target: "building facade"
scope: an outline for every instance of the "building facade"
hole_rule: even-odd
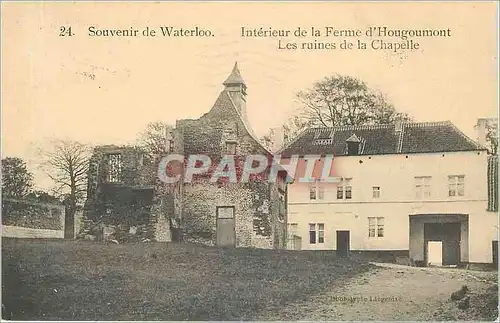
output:
[[[411,262],[417,264],[456,265],[464,263],[491,263],[493,259],[493,246],[498,239],[498,213],[488,211],[488,157],[487,150],[467,137],[449,122],[428,123],[399,123],[388,125],[310,129],[304,132],[282,150],[282,156],[301,155],[334,155],[333,172],[342,179],[340,183],[326,183],[319,181],[312,183],[295,182],[289,186],[289,236],[301,237],[301,249],[335,250],[339,253],[360,252],[386,252],[397,256],[408,257]]]
[[[263,180],[229,182],[222,179],[212,183],[208,177],[199,176],[193,181],[185,181],[183,170],[179,182],[168,184],[157,177],[160,159],[165,156],[159,156],[151,163],[144,163],[144,157],[131,148],[123,148],[119,151],[97,149],[94,155],[90,174],[87,207],[87,218],[106,219],[106,212],[115,216],[106,221],[106,225],[121,226],[130,232],[144,232],[144,237],[158,241],[177,241],[196,242],[210,245],[269,248],[285,248],[287,215],[286,202],[287,189],[284,173],[280,171],[275,182]],[[201,155],[208,156],[215,165],[225,156],[230,156],[239,161],[250,155],[272,156],[255,136],[248,122],[246,115],[247,87],[236,64],[224,83],[224,87],[210,110],[198,119],[177,120],[176,125],[166,134],[165,153],[186,156]],[[119,179],[110,186],[120,188],[109,197],[109,180],[117,171]],[[108,201],[115,201],[113,205],[125,205],[120,209],[106,207],[112,203]],[[139,222],[129,223],[129,218],[140,218]],[[140,202],[130,205],[127,200]],[[145,213],[139,217],[138,211]],[[181,167],[187,167],[185,162]]]

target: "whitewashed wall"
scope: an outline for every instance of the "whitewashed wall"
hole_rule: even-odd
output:
[[[288,198],[289,206],[288,223],[298,223],[298,235],[302,237],[302,249],[336,249],[336,230],[351,230],[351,250],[409,250],[409,215],[441,213],[469,215],[469,262],[491,262],[492,257],[491,242],[498,239],[498,214],[487,211],[487,156],[485,152],[454,152],[449,153],[396,155],[360,156],[344,156],[335,158],[333,166],[338,176],[351,178],[352,200],[336,200],[337,184],[325,184],[325,196],[323,200],[309,201],[309,184],[296,182],[290,185]],[[431,196],[423,201],[415,199],[414,176],[431,176]],[[465,175],[465,196],[456,197],[448,197],[448,175]],[[368,238],[368,217],[384,217],[385,236],[381,238]],[[325,244],[309,244],[309,223],[325,223]],[[373,198],[372,186],[379,186],[381,190],[380,199]]]

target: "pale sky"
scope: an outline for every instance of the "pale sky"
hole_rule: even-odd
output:
[[[295,93],[312,85],[314,81],[335,73],[359,77],[371,87],[385,93],[398,110],[409,113],[418,121],[434,121],[449,120],[475,140],[473,127],[477,118],[497,116],[497,80],[496,3],[348,3],[136,3],[8,3],[2,2],[2,157],[15,156],[24,158],[34,173],[36,164],[35,149],[45,144],[49,138],[71,139],[91,144],[123,144],[133,142],[148,122],[160,120],[173,123],[178,119],[199,117],[210,109],[236,60],[248,87],[248,118],[257,135],[263,135],[269,127],[279,126],[298,106],[294,99]],[[244,26],[294,30],[298,27],[324,29],[325,25],[340,29],[365,29],[371,26],[386,26],[390,28],[419,29],[426,28],[451,29],[451,37],[418,39],[420,50],[395,54],[389,51],[331,50],[307,51],[279,50],[277,38],[241,38],[239,30]],[[101,29],[143,29],[148,26],[159,31],[159,26],[188,27],[198,26],[212,31],[216,36],[205,38],[88,37],[88,29],[91,25]],[[59,37],[60,26],[72,26],[73,37]],[[293,36],[285,40],[292,42],[315,41],[313,36],[302,39]],[[44,186],[41,174],[36,173],[38,186]],[[338,42],[342,39],[322,38],[323,42]]]

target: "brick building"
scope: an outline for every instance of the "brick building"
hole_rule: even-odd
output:
[[[159,160],[146,161],[139,149],[128,147],[97,147],[92,159],[89,182],[86,219],[97,219],[115,228],[120,227],[126,231],[159,241],[170,241],[180,239],[212,245],[270,248],[284,248],[286,244],[286,224],[287,220],[285,175],[280,171],[276,182],[260,181],[229,183],[219,181],[212,184],[207,177],[188,183],[181,180],[175,184],[166,184],[160,181],[156,175]],[[231,73],[224,83],[224,87],[210,110],[198,119],[177,120],[175,127],[166,135],[166,153],[187,156],[197,154],[207,155],[215,162],[225,155],[244,157],[250,155],[272,156],[261,144],[252,131],[246,115],[247,88],[236,63]]]

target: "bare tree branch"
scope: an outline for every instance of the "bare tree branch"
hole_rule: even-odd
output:
[[[52,142],[52,149],[40,151],[43,162],[42,168],[47,175],[56,185],[53,190],[60,196],[66,196],[67,201],[69,202],[70,210],[74,211],[78,202],[81,202],[85,195],[86,190],[82,188],[87,187],[87,175],[91,151],[89,147],[78,142],[61,140]]]

